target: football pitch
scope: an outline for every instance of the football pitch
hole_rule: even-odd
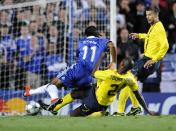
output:
[[[56,117],[36,116],[22,116],[4,117],[0,117],[0,131],[176,131],[176,117],[175,115],[171,115],[169,116],[145,116],[125,117],[111,117],[113,116],[105,117],[95,117],[97,118],[80,117],[76,118],[66,117],[54,116]]]

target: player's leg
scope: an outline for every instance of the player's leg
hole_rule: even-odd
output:
[[[48,92],[51,98],[51,100],[54,100],[58,98],[58,90],[56,86],[56,85],[60,85],[61,83],[61,82],[58,78],[54,78],[51,83],[52,84],[47,84],[35,89],[31,89],[30,86],[26,86],[25,89],[25,91],[24,96],[28,96],[32,95],[41,94],[47,92]]]
[[[97,99],[92,100],[95,102],[91,102],[93,103],[87,106],[90,106],[93,111],[94,112],[87,116],[91,117],[95,117],[106,116],[109,114],[106,112],[108,106],[104,106],[100,105],[99,104],[97,101]],[[90,101],[89,103],[91,103]]]
[[[152,66],[147,69],[143,67],[139,72],[138,77],[138,78],[140,81],[144,81],[147,77],[157,70],[158,70],[160,66],[160,62],[158,62],[152,65]],[[133,107],[131,108],[130,112],[127,113],[127,115],[136,115],[141,113],[142,111],[136,98],[133,92],[130,90],[130,98],[132,102]]]
[[[44,103],[40,100],[37,102],[39,103],[41,108],[45,110],[48,110],[46,109],[50,106]],[[53,115],[57,115],[58,112],[56,111],[51,111],[51,112]]]
[[[75,116],[73,117],[80,116],[87,116],[93,113],[94,112],[96,111],[91,110],[97,107],[97,104],[94,104],[94,103],[96,99],[95,96],[94,98],[91,91],[88,96],[89,97],[87,97],[83,100],[83,104],[74,110],[70,113],[70,116]]]
[[[71,103],[76,99],[83,99],[85,96],[86,98],[86,96],[88,92],[90,87],[85,87],[85,88],[84,90],[84,86],[83,89],[79,89],[75,90],[70,93],[69,93],[62,98],[63,102],[57,105],[54,109],[56,111],[60,109],[64,106],[70,103]]]
[[[67,68],[59,74],[58,74],[57,78],[59,78],[61,82],[65,87],[70,88],[72,88],[76,85],[73,83],[77,83],[77,75],[78,77],[80,73],[81,74],[79,71],[79,70],[81,67],[81,65],[79,64],[75,64]],[[56,110],[60,109],[61,108],[67,104],[71,103],[73,100],[70,94],[66,95],[64,98],[64,102],[62,98],[62,101],[63,103],[62,104],[59,101],[59,99],[52,103],[51,104],[48,108],[49,111],[52,111],[56,109],[54,108],[58,105],[57,109]],[[61,105],[59,105],[57,104],[61,104]],[[54,80],[53,82],[55,83]]]
[[[130,88],[129,93],[132,104],[131,110],[125,115],[130,116],[132,115],[133,116],[140,114],[142,111],[139,104],[138,99],[137,101],[136,97],[131,89]]]
[[[69,88],[73,88],[73,86],[76,81],[75,78],[76,80],[76,75],[78,74],[76,70],[77,70],[81,67],[80,66],[79,64],[75,64],[71,66],[66,68],[65,70],[58,74],[57,78],[60,80],[58,84],[58,82],[56,79],[56,81],[54,80],[51,82],[61,86],[62,84],[65,87]],[[56,110],[56,111],[61,108],[67,104],[71,103],[73,100],[71,96],[70,95],[71,94],[66,95],[64,98],[64,102],[62,98],[62,103],[61,101],[60,103],[61,99],[56,99],[56,101],[52,102],[48,108],[46,109],[50,111],[55,111],[55,107],[59,104],[62,104],[56,108],[59,108],[57,109]]]
[[[133,115],[133,116],[141,113],[142,112],[137,99],[136,98],[134,94],[128,86],[126,87],[125,88],[121,90],[118,101],[118,112],[113,114],[114,115],[119,116],[123,116],[125,115],[124,111],[125,113],[125,108],[126,102],[129,96],[130,96],[130,97],[132,104],[133,107],[131,108],[130,112],[127,113],[128,116]]]
[[[83,116],[85,115],[82,113],[82,109],[80,105],[79,107],[73,110],[70,114],[70,116],[74,117]]]
[[[92,77],[88,74],[83,66],[79,64],[77,64],[70,70],[68,70],[67,74],[64,76],[66,76],[64,80],[62,81],[66,87],[75,88],[77,88],[77,90],[72,91],[72,93],[67,95],[63,98],[63,102],[59,105],[54,105],[52,110],[58,110],[67,104],[68,104],[74,101],[74,99],[80,99],[84,98],[85,95],[88,89],[89,90],[91,87]],[[76,86],[75,84],[76,82]],[[57,108],[55,107],[57,106]]]
[[[137,77],[138,80],[142,82],[150,75],[159,68],[160,64],[160,62],[158,62],[154,64],[150,67],[148,69],[144,68],[144,64],[147,63],[145,62],[151,58],[148,58],[144,56],[144,57],[135,63],[135,65],[132,70],[131,70],[133,74]],[[130,98],[132,102],[133,106],[130,111],[130,112],[127,113],[127,115],[136,115],[141,113],[142,112],[138,102],[134,94],[135,93],[130,92]]]
[[[114,113],[114,115],[120,116],[124,116],[125,114],[125,108],[126,102],[129,96],[129,91],[130,89],[127,85],[125,88],[121,90],[119,96],[118,100],[118,104],[117,113]]]
[[[92,111],[89,107],[88,108],[86,104],[83,104],[77,108],[70,113],[70,116],[74,117],[83,116],[87,116],[93,113],[95,111]]]
[[[56,86],[56,85],[60,85],[62,84],[60,79],[58,78],[54,78],[51,82],[50,84],[47,84],[36,89],[30,89],[30,86],[26,86],[25,89],[24,97],[25,96],[27,96],[39,94],[47,92],[50,96],[51,100],[51,105],[48,106],[48,108],[53,108],[50,106],[58,104],[62,102],[62,98],[61,100],[58,95],[58,90]]]
[[[104,111],[106,111],[107,107],[108,106],[104,106],[100,105],[99,104],[96,97],[95,93],[95,89],[93,86],[88,92],[87,96],[84,98],[82,102],[83,102],[83,104],[72,112],[71,115],[72,116],[87,116],[95,112]]]
[[[135,75],[138,80],[142,80],[147,76],[143,75],[141,76],[142,73],[144,68],[143,67],[145,63],[147,60],[142,58],[143,59],[138,60],[135,64],[131,71],[133,74],[134,75]],[[129,89],[129,93],[130,99],[132,103],[132,107],[133,106],[130,111],[125,115],[129,116],[132,115],[136,115],[140,113],[141,113],[141,109],[137,100],[133,92]]]
[[[89,100],[88,105],[83,103],[83,104],[74,110],[70,113],[70,116],[78,117],[79,116],[90,116],[92,117],[103,116],[106,112],[107,107],[102,106],[98,104],[99,103],[90,106],[90,102],[91,103]]]
[[[119,116],[124,116],[125,114],[125,108],[126,102],[130,94],[130,89],[128,86],[126,87],[120,91],[120,92],[118,100],[118,107],[117,111],[119,112],[116,112],[112,115]],[[135,75],[138,79],[138,76],[141,70],[142,69],[145,62],[143,59],[138,60],[135,64],[135,65],[132,70],[133,75]],[[136,102],[132,97],[132,104],[136,104]]]
[[[144,56],[144,57],[138,60],[135,64],[131,71],[136,78],[140,81],[142,81],[146,79],[148,75],[148,73],[146,73],[146,69],[144,67],[145,62],[150,59],[148,58]],[[141,113],[141,109],[137,100],[134,94],[130,89],[129,92],[129,93],[131,101],[133,106],[129,112],[127,113],[128,117],[130,115],[136,115]]]
[[[58,92],[57,87],[60,87],[68,81],[68,79],[64,79],[66,78],[65,77],[67,78],[68,72],[69,72],[70,74],[69,75],[72,76],[70,75],[71,73],[70,72],[73,72],[69,70],[72,70],[73,66],[73,64],[71,67],[67,67],[62,71],[58,73],[57,77],[56,77],[53,79],[52,79],[51,83],[47,84],[36,89],[30,89],[30,86],[27,86],[25,89],[24,97],[25,96],[27,96],[39,94],[43,93],[48,92],[52,99],[54,96],[54,98],[58,98]]]
[[[55,106],[54,111],[58,111],[59,110],[66,105],[73,102],[75,100],[71,95],[71,93],[69,93],[65,95],[62,99],[63,100],[62,103],[56,105],[56,108]]]
[[[142,58],[140,59],[136,62],[135,63],[134,67],[131,69],[131,71],[133,74],[137,79],[138,81],[139,77],[141,78],[140,74],[142,73],[143,67],[146,61],[146,60]]]
[[[61,103],[64,101],[60,98],[59,98],[58,94],[58,90],[57,87],[55,86],[56,88],[54,88],[50,86],[51,87],[47,88],[47,91],[51,98],[51,103],[48,107],[47,110],[53,112],[54,109],[56,105]],[[62,81],[58,78],[54,78],[56,79],[53,79],[51,83],[52,85],[57,85],[59,88],[62,84]]]
[[[67,67],[57,75],[57,77],[52,80],[50,84],[45,85],[33,90],[31,90],[27,88],[26,89],[24,96],[32,95],[37,94],[43,93],[47,92],[50,95],[51,99],[51,103],[48,107],[47,110],[52,111],[53,111],[53,110],[58,103],[59,105],[62,101],[62,99],[59,99],[58,95],[58,91],[57,87],[61,87],[63,85],[67,87],[69,87],[71,82],[70,82],[72,79],[71,75],[72,76],[73,76],[72,74],[73,66],[75,65],[70,66],[72,67]]]
[[[98,117],[105,116],[106,112],[107,111],[98,111],[100,112],[95,112],[90,114],[90,115],[87,116],[89,117]]]
[[[133,107],[135,108],[139,107],[139,103],[134,94],[132,90],[130,88],[129,93],[130,97]]]
[[[159,69],[160,65],[160,61],[153,64],[153,65],[146,69],[145,67],[144,69],[144,64],[149,60],[151,59],[149,58],[144,56],[143,58],[137,61],[131,71],[133,74],[134,75],[136,76],[139,81],[143,82],[146,78],[157,70]]]

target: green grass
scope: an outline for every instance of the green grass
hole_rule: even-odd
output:
[[[172,115],[174,116],[153,116],[155,117],[149,116],[145,116],[125,117],[107,117],[89,118],[85,117],[83,118],[77,117],[79,118],[63,117],[52,117],[32,116],[24,116],[4,117],[0,117],[0,131],[176,131],[176,116]]]

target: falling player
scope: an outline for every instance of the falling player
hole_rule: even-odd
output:
[[[97,31],[96,27],[92,26],[86,27],[85,34],[87,37],[79,41],[78,44],[77,55],[78,59],[76,63],[69,67],[68,67],[63,71],[58,74],[56,78],[55,78],[48,84],[40,87],[36,89],[30,89],[29,85],[25,90],[24,96],[28,96],[43,93],[48,92],[51,98],[51,105],[47,107],[47,110],[52,111],[58,103],[69,103],[73,101],[74,99],[78,99],[82,98],[86,94],[86,90],[88,90],[91,86],[92,80],[92,76],[91,76],[98,68],[102,58],[105,52],[109,49],[112,57],[112,61],[109,66],[110,69],[115,69],[116,67],[116,51],[113,43],[107,39],[99,37],[100,36],[98,32]],[[72,92],[68,94],[63,98],[65,99],[60,99],[58,96],[58,91],[57,87],[59,88],[63,86],[68,88],[77,89]]]
[[[71,116],[86,116],[90,115],[95,116],[101,114],[103,115],[107,108],[116,98],[117,93],[122,89],[128,86],[133,92],[135,95],[135,96],[141,105],[146,111],[148,113],[151,115],[157,115],[157,113],[153,112],[148,110],[147,106],[142,96],[139,94],[138,89],[138,84],[136,79],[134,75],[129,70],[133,67],[133,63],[131,59],[129,58],[124,58],[120,64],[120,66],[118,70],[112,70],[96,71],[94,75],[95,78],[101,81],[96,88],[92,87],[87,97],[83,99],[83,101],[82,105],[77,108],[72,112],[71,111]],[[94,114],[91,113],[96,113]]]

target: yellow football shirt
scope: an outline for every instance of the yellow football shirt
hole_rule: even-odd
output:
[[[144,49],[144,55],[150,58],[155,61],[161,60],[164,57],[168,50],[169,46],[166,34],[166,32],[162,23],[160,21],[156,23],[151,26],[147,34],[143,33],[139,33],[139,37],[140,39],[144,39],[145,40]]]
[[[106,70],[102,71],[96,71],[94,75],[96,79],[98,79],[99,80],[98,87],[96,91],[96,94],[97,100],[100,105],[107,106],[111,104],[114,100],[115,99],[117,94],[120,90],[126,86],[129,86],[133,91],[138,90],[138,85],[136,80],[133,74],[129,71],[125,74],[120,74],[115,70]]]

